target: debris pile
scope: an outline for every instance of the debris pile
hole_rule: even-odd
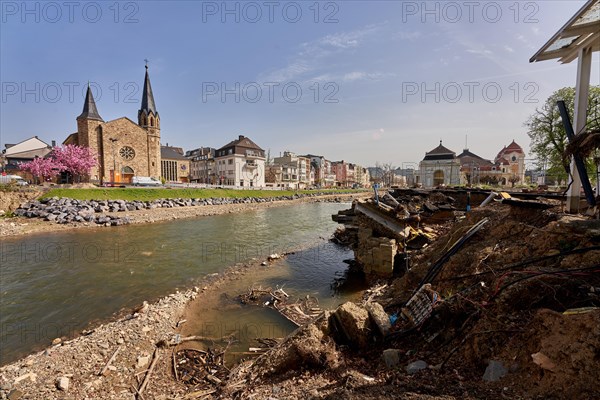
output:
[[[291,398],[398,398],[397,393],[415,393],[446,398],[594,398],[600,391],[600,371],[597,367],[600,344],[600,221],[561,213],[560,207],[524,207],[520,204],[493,202],[467,213],[458,214],[451,226],[436,227],[439,237],[411,253],[410,268],[366,292],[363,304],[347,303],[307,324],[252,363],[243,364],[231,371],[230,381],[239,385],[223,388],[230,396],[274,397],[273,385],[277,386],[277,396]],[[356,202],[353,223],[361,224]],[[253,382],[248,386],[239,386],[240,381]],[[393,226],[377,227],[380,232]]]

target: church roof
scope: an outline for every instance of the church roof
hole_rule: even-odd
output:
[[[151,112],[156,115],[157,112],[154,99],[149,77],[148,70],[148,66],[146,65],[146,69],[145,78],[142,97],[141,111],[145,111],[148,115]]]
[[[104,122],[100,116],[97,109],[90,86],[88,85],[86,96],[82,113],[76,119],[87,119],[96,120]]]
[[[424,160],[435,160],[450,159],[454,159],[456,156],[455,152],[447,148],[442,145],[441,139],[439,146],[426,153]]]

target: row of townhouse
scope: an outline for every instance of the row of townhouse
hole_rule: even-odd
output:
[[[366,187],[370,184],[368,170],[361,166],[343,161],[337,162],[332,162],[319,155],[300,155],[287,151],[271,160],[267,160],[264,150],[247,137],[240,135],[237,139],[220,148],[202,147],[187,151],[184,156],[189,162],[189,182],[217,185],[222,185],[242,187],[268,187],[286,189],[303,189],[311,187]]]

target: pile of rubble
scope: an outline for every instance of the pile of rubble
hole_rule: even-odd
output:
[[[444,232],[437,231],[439,236],[411,254],[410,267],[366,293],[362,304],[347,303],[303,326],[277,346],[251,363],[242,364],[233,370],[224,392],[229,396],[246,396],[284,398],[460,398],[595,398],[600,391],[600,371],[597,367],[600,344],[600,221],[581,216],[562,215],[559,203],[543,202],[547,208],[517,202],[491,202],[486,206],[455,214],[455,221],[446,223]],[[345,221],[351,225],[362,216],[346,213],[355,221]]]

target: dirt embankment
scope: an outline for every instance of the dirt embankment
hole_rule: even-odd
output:
[[[27,188],[18,190],[10,191],[0,191],[0,215],[9,212],[14,212],[21,204],[34,199],[38,198],[43,195],[44,191],[43,189],[39,189],[36,187],[29,187]]]

